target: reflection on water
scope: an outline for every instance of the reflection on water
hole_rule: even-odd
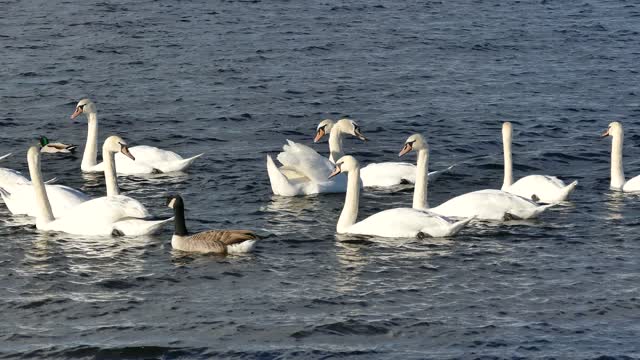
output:
[[[620,191],[615,191],[611,190],[604,194],[606,198],[605,203],[607,210],[606,219],[611,220],[620,220],[624,218],[624,201],[626,197],[625,193]]]

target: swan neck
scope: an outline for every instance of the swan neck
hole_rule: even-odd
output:
[[[359,205],[360,183],[360,169],[356,167],[356,169],[347,173],[348,179],[347,187],[344,206],[339,218],[337,225],[337,233],[344,233],[351,226],[355,223],[357,218]]]
[[[41,170],[40,155],[38,151],[30,151],[28,158],[28,166],[38,210],[36,220],[37,227],[52,222],[54,218],[44,182],[42,178]]]
[[[513,184],[513,174],[512,151],[512,135],[511,131],[506,131],[508,132],[503,132],[503,145],[504,167],[504,177],[503,181],[502,190],[503,190],[509,187]]]
[[[184,212],[184,205],[175,204],[174,209],[174,219],[175,217],[174,224],[175,224],[174,231],[174,235],[183,236],[188,236],[188,231],[186,227],[185,217]]]
[[[115,162],[115,153],[108,150],[106,143],[103,147],[103,153],[105,166],[104,167],[104,172],[106,188],[107,196],[108,197],[116,196],[120,194],[119,189],[117,182],[117,178]]]
[[[413,200],[413,205],[412,205],[414,209],[428,209],[427,197],[428,195],[428,163],[429,157],[427,149],[422,149],[418,151],[417,165],[416,168],[416,180],[414,189]]]
[[[329,139],[330,161],[334,163],[344,155],[342,148],[342,141],[343,135],[340,130],[338,125],[334,125],[330,132]]]
[[[622,134],[618,135],[614,135],[612,138],[611,165],[611,180],[610,184],[611,188],[615,188],[618,189],[622,188],[625,182],[625,178],[623,166],[623,135]]]
[[[82,171],[87,171],[96,166],[97,164],[97,152],[98,130],[98,126],[97,113],[87,113],[88,123],[88,129],[87,138],[82,160],[81,167]]]

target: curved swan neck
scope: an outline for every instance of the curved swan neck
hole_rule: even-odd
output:
[[[503,145],[504,167],[504,177],[503,181],[502,190],[509,187],[513,184],[512,151],[512,132],[511,128],[507,129],[503,129]]]
[[[625,182],[625,177],[623,167],[623,134],[621,130],[620,133],[612,135],[611,165],[611,172],[610,187],[618,189],[622,188]]]
[[[174,219],[175,217],[174,224],[175,224],[174,231],[174,235],[183,236],[188,236],[188,231],[186,227],[185,217],[184,212],[184,205],[180,204],[174,204]]]
[[[345,199],[345,203],[337,224],[337,233],[344,233],[351,226],[355,223],[357,218],[359,205],[360,183],[360,169],[356,167],[356,169],[347,173],[348,181]]]
[[[420,149],[418,152],[417,164],[416,169],[416,180],[414,190],[413,199],[413,203],[412,207],[415,209],[428,209],[428,204],[427,200],[428,192],[428,160],[429,158],[428,149]]]
[[[36,202],[38,209],[38,214],[36,218],[36,225],[39,227],[52,221],[55,219],[52,212],[50,203],[42,177],[41,171],[40,154],[38,149],[34,147],[29,149],[28,156],[28,163],[29,171],[35,195]]]
[[[333,164],[344,155],[342,148],[342,141],[343,135],[339,125],[335,124],[331,129],[329,139],[330,160]]]
[[[116,196],[120,194],[119,189],[117,182],[117,177],[115,163],[115,153],[107,149],[107,144],[105,143],[102,150],[104,159],[103,160],[105,165],[104,170],[105,182],[107,190],[107,197]]]
[[[97,152],[98,130],[98,126],[97,113],[93,112],[87,114],[88,122],[88,129],[87,138],[82,160],[81,167],[82,171],[87,171],[96,166],[97,164]]]

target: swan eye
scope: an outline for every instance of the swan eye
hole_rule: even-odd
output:
[[[79,107],[82,111],[83,109],[86,104],[82,104],[84,105],[78,105],[78,109]]]

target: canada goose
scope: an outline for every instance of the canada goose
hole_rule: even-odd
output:
[[[172,247],[178,250],[189,252],[211,253],[222,254],[237,254],[250,252],[259,238],[255,233],[249,230],[213,230],[205,231],[190,235],[186,227],[184,212],[184,203],[181,195],[173,195],[168,197],[166,205],[174,210],[175,218],[175,228],[171,243]]]

